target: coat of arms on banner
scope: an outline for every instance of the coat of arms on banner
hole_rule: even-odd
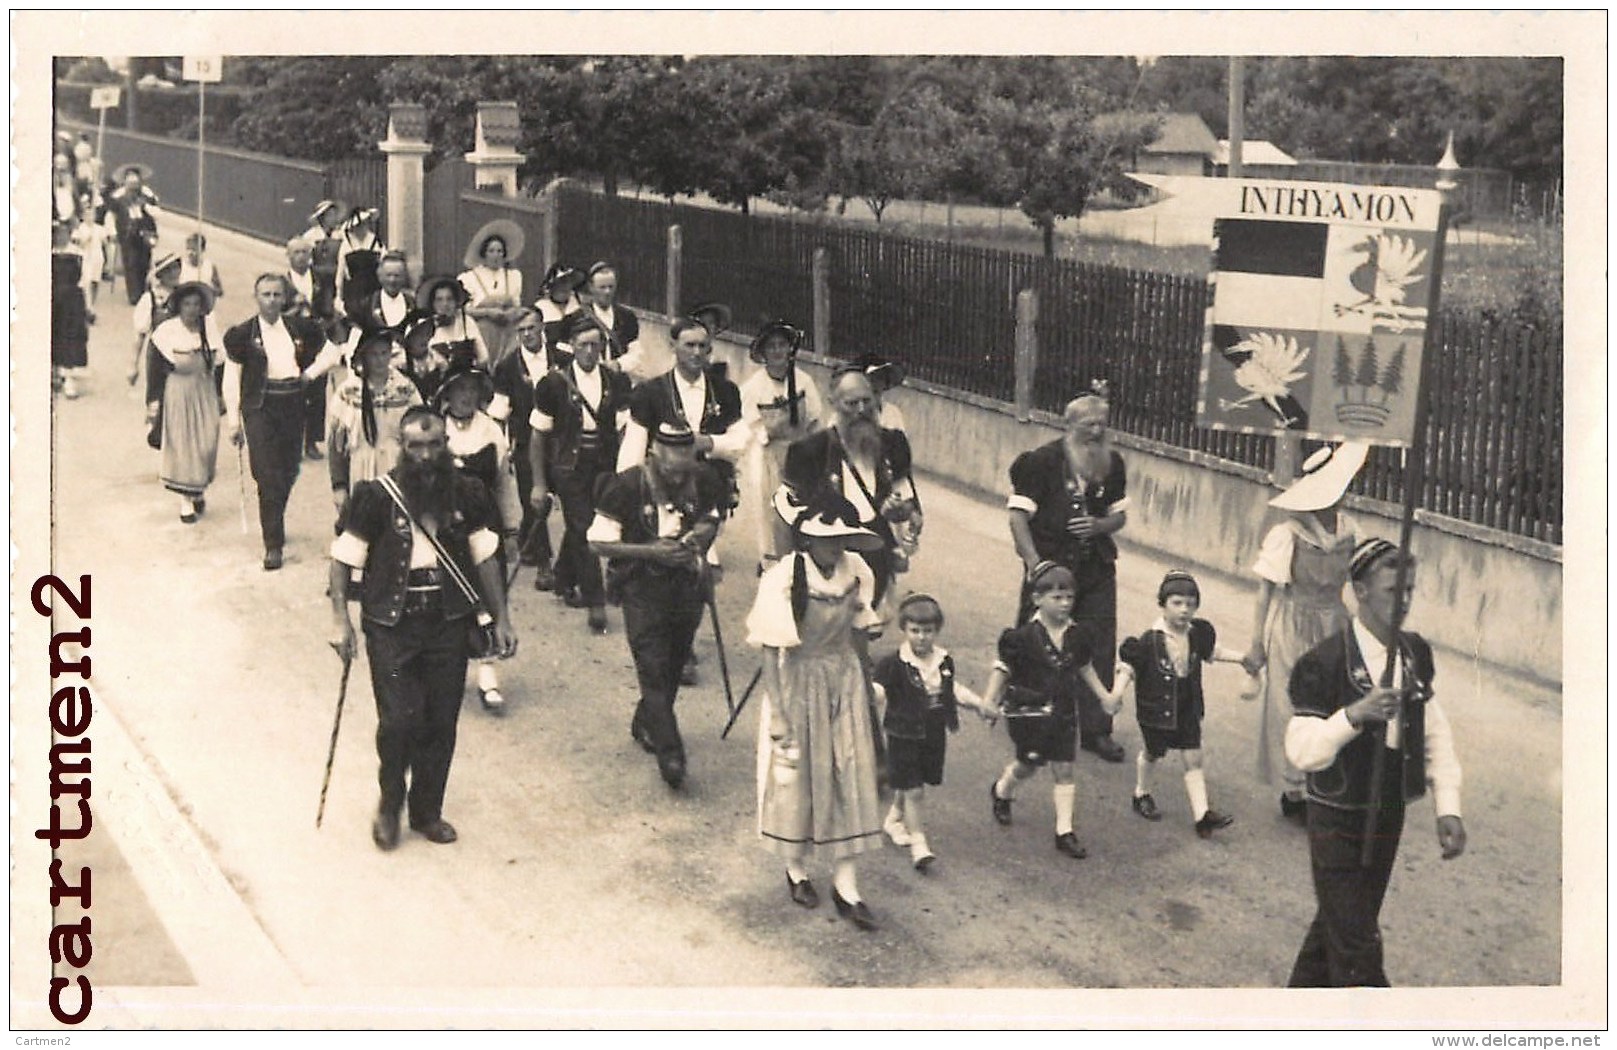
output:
[[[1429,313],[1436,296],[1432,276],[1440,257],[1437,228],[1440,198],[1433,190],[1211,179],[1224,184],[1213,222],[1214,259],[1197,420],[1200,426],[1248,432],[1291,430],[1319,438],[1367,440],[1379,444],[1404,446],[1412,443],[1421,359]]]

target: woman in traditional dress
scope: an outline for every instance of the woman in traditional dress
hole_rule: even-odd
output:
[[[87,366],[88,317],[82,280],[85,264],[84,257],[72,242],[73,220],[65,220],[54,224],[51,263],[51,350],[53,389],[57,389],[68,399],[78,398],[79,393],[73,372]]]
[[[396,334],[390,329],[371,329],[360,334],[351,358],[352,372],[336,387],[328,420],[327,445],[334,503],[339,516],[355,483],[381,477],[395,467],[401,455],[400,424],[407,408],[424,402],[414,382],[390,364]]]
[[[878,925],[858,891],[854,857],[881,848],[882,824],[871,711],[861,655],[870,630],[881,624],[873,606],[875,579],[866,563],[851,552],[882,547],[882,538],[858,525],[856,512],[845,504],[811,506],[793,526],[799,549],[761,576],[757,598],[747,620],[749,643],[763,648],[764,705],[759,730],[759,826],[766,848],[784,860],[791,899],[802,907],[815,907],[819,900],[805,864],[816,846],[834,862],[831,898],[840,913],[864,930]]]
[[[796,366],[796,356],[803,340],[803,332],[782,319],[767,323],[750,345],[749,359],[762,366],[741,384],[742,424],[753,431],[753,440],[747,454],[747,474],[751,506],[767,509],[779,486],[789,444],[822,428],[824,408],[819,391],[812,377]],[[787,552],[778,549],[769,513],[758,514],[759,567],[761,573]]]
[[[540,315],[549,352],[551,368],[562,367],[571,362],[570,347],[566,345],[567,319],[582,308],[578,292],[587,280],[583,271],[557,263],[546,272],[540,288],[541,296],[533,305]]]
[[[145,290],[132,309],[132,322],[134,335],[133,356],[127,379],[130,386],[134,386],[138,380],[142,366],[147,357],[151,335],[159,325],[170,316],[168,307],[172,293],[177,285],[182,260],[176,253],[166,253],[155,261]]]
[[[223,363],[223,335],[211,313],[214,300],[212,287],[197,281],[178,285],[169,297],[170,318],[156,327],[151,336],[147,376],[147,423],[161,422],[157,429],[162,457],[160,477],[165,487],[180,495],[180,521],[193,524],[204,511],[206,488],[214,480],[222,409],[215,372]]]
[[[464,260],[467,269],[457,278],[470,298],[466,309],[476,322],[495,363],[504,358],[510,347],[513,326],[522,308],[522,274],[512,266],[521,256],[526,241],[521,225],[507,219],[495,219],[487,223],[475,233],[468,245]]]
[[[1288,519],[1270,528],[1252,568],[1261,580],[1254,613],[1253,643],[1242,664],[1251,675],[1265,669],[1258,755],[1259,774],[1269,783],[1281,783],[1281,814],[1301,824],[1305,818],[1304,776],[1285,756],[1284,737],[1292,712],[1288,683],[1297,660],[1320,642],[1345,628],[1350,618],[1342,596],[1357,538],[1355,528],[1338,512],[1347,488],[1367,457],[1368,445],[1351,441],[1334,448],[1321,448],[1304,462],[1301,476],[1269,505],[1290,512]]]
[[[357,207],[349,214],[338,249],[336,289],[344,311],[350,318],[363,317],[366,300],[381,287],[378,272],[381,257],[388,250],[374,228],[381,213],[374,207]]]

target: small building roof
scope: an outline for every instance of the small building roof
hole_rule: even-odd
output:
[[[1289,166],[1296,165],[1299,161],[1266,140],[1243,140],[1242,154],[1243,164]],[[1229,140],[1219,139],[1212,155],[1213,164],[1220,166],[1227,166],[1229,162]]]
[[[1206,157],[1212,156],[1217,146],[1217,141],[1201,117],[1194,113],[1170,113],[1161,114],[1160,130],[1157,139],[1140,150],[1144,153],[1193,154]]]

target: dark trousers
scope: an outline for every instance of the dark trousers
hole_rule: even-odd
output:
[[[382,809],[396,813],[408,800],[408,820],[414,826],[440,819],[447,778],[455,747],[457,725],[468,664],[466,619],[447,620],[435,612],[403,617],[393,628],[366,621],[364,630],[378,717],[376,740]]]
[[[130,305],[136,305],[147,288],[148,273],[151,263],[151,248],[144,238],[137,237],[119,241],[127,294]]]
[[[558,591],[576,585],[585,604],[590,607],[603,606],[605,601],[600,560],[590,551],[586,535],[595,514],[595,487],[601,475],[612,473],[613,463],[601,451],[581,452],[574,467],[553,469],[553,491],[560,500],[563,514],[564,532],[556,562],[556,574]]]
[[[1307,807],[1311,865],[1317,900],[1317,912],[1307,932],[1288,981],[1288,987],[1389,987],[1383,964],[1383,945],[1379,927],[1379,916],[1399,846],[1405,811],[1399,801],[1380,810],[1369,867],[1361,867],[1365,812],[1329,808],[1310,800]]]
[[[327,384],[324,376],[320,379],[310,382],[304,393],[304,443],[306,447],[312,447],[317,443],[325,440],[325,430],[327,407]]]
[[[538,565],[548,567],[553,559],[553,551],[549,535],[548,514],[540,515],[529,505],[534,479],[530,458],[528,437],[524,435],[512,442],[512,453],[520,503],[523,509],[519,532],[521,547]]]
[[[244,408],[242,412],[243,428],[246,436],[251,473],[257,485],[261,531],[266,550],[283,548],[285,543],[284,514],[291,490],[300,470],[303,451],[304,403],[301,390],[282,393],[267,392],[260,408]]]
[[[1064,563],[1074,574],[1076,585],[1072,621],[1081,628],[1093,655],[1093,666],[1099,678],[1108,689],[1112,688],[1117,646],[1117,590],[1115,561]],[[1098,697],[1080,682],[1078,701],[1079,733],[1085,741],[1109,735],[1113,732],[1113,717],[1105,712]],[[1032,618],[1034,611],[1031,588],[1025,578],[1021,588],[1016,624],[1020,626]]]
[[[625,586],[622,607],[626,635],[636,669],[641,696],[632,721],[650,737],[659,755],[685,755],[674,711],[680,676],[705,610],[697,575],[681,571],[656,576],[643,570]]]

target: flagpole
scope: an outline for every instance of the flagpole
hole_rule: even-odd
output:
[[[1409,577],[1409,551],[1412,539],[1416,504],[1424,484],[1428,437],[1429,384],[1435,355],[1440,351],[1436,335],[1444,253],[1450,210],[1446,201],[1440,206],[1432,257],[1427,314],[1414,414],[1411,446],[1404,453],[1403,503],[1394,591],[1395,599],[1386,661],[1379,680],[1381,688],[1393,687],[1397,654],[1400,649],[1400,633],[1407,610],[1405,591]],[[1361,868],[1371,864],[1382,797],[1382,787],[1386,758],[1386,725],[1383,721],[1372,730],[1373,747],[1369,799],[1360,856]],[[1405,667],[1406,681],[1414,669]],[[1409,747],[1409,742],[1400,740],[1400,747]]]
[[[205,82],[199,79],[198,84],[199,106],[197,172],[197,209],[196,213],[197,231],[201,233],[203,226],[205,187],[204,177],[205,163]]]

